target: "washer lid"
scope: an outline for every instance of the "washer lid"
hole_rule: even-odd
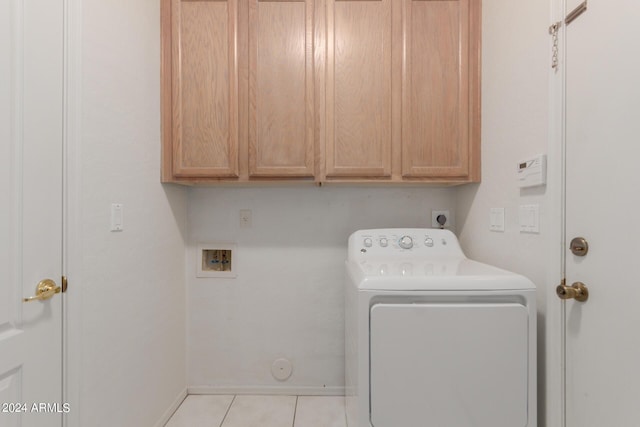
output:
[[[431,258],[426,260],[406,259],[392,259],[386,262],[382,260],[353,262],[348,260],[346,264],[348,274],[353,282],[359,289],[376,290],[476,290],[535,289],[535,285],[528,279],[523,276],[489,265],[470,260],[464,257],[445,257],[441,258]]]

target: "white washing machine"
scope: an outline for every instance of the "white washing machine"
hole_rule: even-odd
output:
[[[346,343],[345,347],[346,403],[348,427],[536,427],[536,312],[534,284],[525,277],[467,259],[463,253],[454,234],[447,230],[431,229],[377,229],[357,231],[349,237],[346,267]]]

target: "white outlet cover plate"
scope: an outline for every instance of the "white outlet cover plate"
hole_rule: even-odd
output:
[[[446,216],[447,220],[444,225],[445,228],[450,228],[452,225],[452,218],[449,210],[432,210],[432,221],[431,226],[434,228],[440,228],[441,226],[437,221],[437,217],[442,214]]]
[[[241,209],[239,212],[239,224],[240,228],[251,228],[252,226],[252,211],[249,209]]]

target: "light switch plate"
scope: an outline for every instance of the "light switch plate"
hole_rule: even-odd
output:
[[[530,205],[521,205],[519,208],[519,216],[520,232],[527,233],[539,233],[539,205],[535,204]]]
[[[113,203],[115,204],[111,204],[111,226],[110,230],[113,232],[118,231],[123,231],[123,208],[124,210],[123,204],[117,203]]]
[[[501,232],[505,232],[505,208],[490,208],[490,225],[489,227],[490,231]]]

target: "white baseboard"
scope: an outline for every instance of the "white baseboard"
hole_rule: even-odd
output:
[[[275,395],[330,396],[344,396],[344,386],[323,387],[305,386],[238,386],[234,387],[228,386],[190,386],[187,390],[187,394],[204,394],[227,395]]]
[[[165,412],[160,419],[155,425],[155,427],[163,427],[168,422],[171,417],[181,404],[187,396],[188,392],[188,389],[184,389],[183,391],[179,393],[179,394],[174,401],[170,406]]]

